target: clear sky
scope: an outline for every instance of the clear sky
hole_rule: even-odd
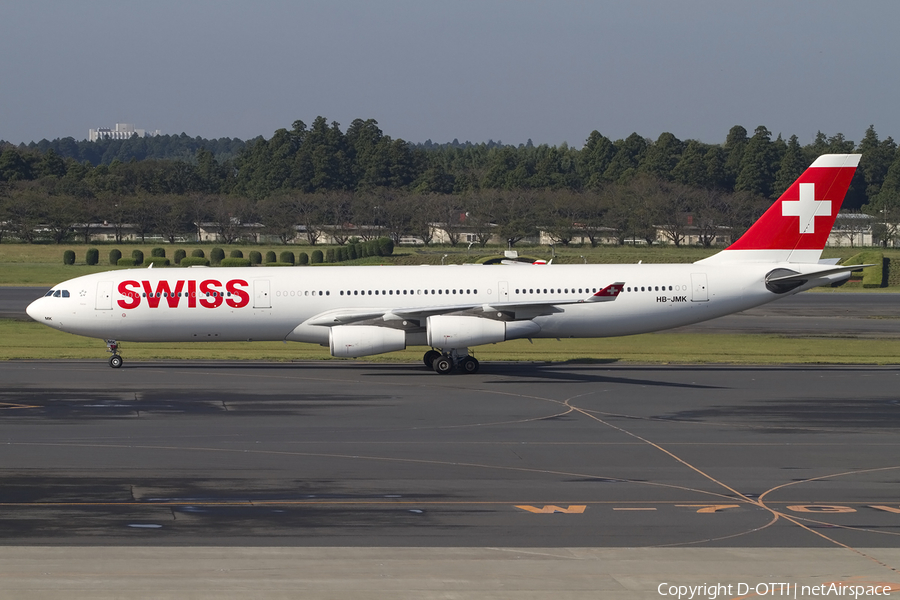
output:
[[[207,137],[267,137],[299,118],[309,124],[320,114],[346,128],[354,118],[374,118],[386,134],[415,142],[460,140],[581,145],[594,128],[614,140],[635,132],[653,139],[666,130],[681,138],[721,143],[731,126],[739,124],[751,131],[758,125],[809,144],[818,130],[858,141],[871,123],[881,137],[900,138],[900,33],[900,2],[893,0],[763,0],[741,1],[703,0],[532,1],[522,0],[151,0],[0,0],[0,139],[16,143],[70,136],[85,140],[89,128],[111,127],[118,121],[165,133]]]

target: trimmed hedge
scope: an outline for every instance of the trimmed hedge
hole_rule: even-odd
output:
[[[151,250],[151,257],[164,257],[166,256],[165,251],[165,249],[160,247],[156,247]]]
[[[177,249],[175,252],[174,257],[174,262],[176,265],[180,264],[182,260],[186,257],[186,253],[185,250],[181,249]]]
[[[282,251],[279,256],[279,262],[288,263],[292,265],[295,264],[295,257],[293,252],[289,251]]]
[[[265,257],[265,264],[277,262],[276,252],[272,251],[267,251]]]
[[[842,263],[847,264],[873,264],[873,266],[862,269],[862,284],[864,288],[878,288],[887,286],[886,275],[885,261],[883,253],[874,251],[864,251],[849,258]]]
[[[229,257],[222,260],[220,264],[221,267],[248,267],[252,265],[250,259],[239,257]]]
[[[63,261],[64,265],[74,265],[76,256],[74,250],[64,250]]]
[[[266,267],[271,267],[294,266],[294,263],[280,262],[272,262],[270,263],[266,263]]]
[[[95,248],[89,248],[86,252],[86,256],[85,260],[87,265],[97,265],[99,262],[99,250]]]
[[[117,249],[112,249],[109,253],[109,265],[117,265],[120,258],[122,258],[122,252]]]
[[[186,257],[181,260],[180,264],[182,267],[199,266],[210,266],[209,260],[203,257],[190,256],[192,257]]]
[[[258,251],[251,251],[249,254],[249,260],[252,265],[257,265],[261,264],[262,260],[262,254]]]
[[[170,259],[163,257],[152,257],[144,263],[149,266],[151,263],[155,267],[170,266]]]
[[[144,260],[144,253],[140,250],[136,249],[132,251],[132,258],[134,261],[134,265],[138,266],[143,264]]]
[[[204,251],[201,249],[196,249],[192,251],[191,256],[193,257],[200,258],[204,258],[205,256]]]
[[[324,260],[324,256],[322,250],[316,249],[311,253],[310,258],[310,264],[321,264]]]
[[[128,267],[132,267],[136,265],[134,258],[121,258],[116,262],[117,266]]]
[[[303,252],[302,252],[298,254],[297,259],[297,264],[300,265],[308,265],[309,263],[309,257],[307,253]]]
[[[219,265],[225,257],[224,249],[218,248],[213,248],[210,253],[210,263],[214,266]]]
[[[244,258],[243,253],[240,249],[234,249],[230,251],[229,256],[231,258]]]
[[[325,255],[325,262],[329,263],[333,263],[336,262],[336,256],[335,249],[331,248],[330,248],[326,250]]]

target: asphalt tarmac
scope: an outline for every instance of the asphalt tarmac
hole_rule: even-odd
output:
[[[897,547],[900,521],[897,487],[900,476],[900,371],[884,367],[761,367],[543,366],[495,363],[479,375],[440,377],[419,366],[366,364],[130,363],[115,371],[101,361],[24,361],[0,363],[0,478],[0,537],[6,545],[108,545],[442,547],[658,547],[662,546],[770,548]]]

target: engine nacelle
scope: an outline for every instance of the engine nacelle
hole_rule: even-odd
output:
[[[463,348],[500,342],[536,334],[540,331],[540,327],[532,321],[518,321],[506,322],[480,317],[445,315],[437,315],[427,318],[427,345],[438,348]]]
[[[406,348],[406,336],[405,331],[388,327],[347,325],[331,327],[329,335],[330,354],[335,357],[347,357],[352,358],[402,350]]]

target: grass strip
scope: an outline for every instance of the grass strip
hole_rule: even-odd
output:
[[[757,334],[655,333],[617,338],[546,340],[519,340],[475,348],[474,355],[482,361],[517,361],[585,363],[726,364],[898,364],[900,355],[900,339],[876,339],[796,337]],[[400,352],[360,359],[338,359],[330,357],[327,348],[312,344],[272,342],[165,342],[161,343],[123,343],[122,351],[126,361],[160,359],[267,360],[273,361],[314,360],[362,360],[368,362],[420,362],[425,349],[416,347]],[[102,341],[59,332],[38,323],[0,319],[0,360],[31,359],[87,359],[106,360],[105,345]]]

